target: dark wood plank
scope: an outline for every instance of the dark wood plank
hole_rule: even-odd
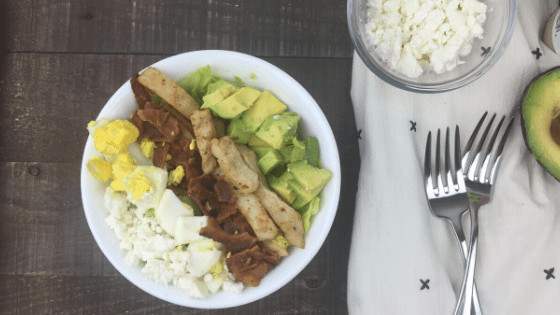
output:
[[[10,53],[5,60],[6,67],[0,74],[0,103],[7,106],[0,106],[0,147],[7,148],[0,151],[0,162],[79,162],[87,134],[86,123],[95,118],[108,99],[133,73],[162,58],[162,56],[67,54],[16,54]],[[298,58],[264,58],[283,69],[301,83],[316,99],[327,116],[342,152],[347,152],[350,147],[357,148],[357,141],[348,141],[343,139],[354,138],[355,126],[353,112],[349,96],[351,65],[351,59],[325,58],[316,59]]]
[[[13,22],[7,24],[7,46],[10,52],[70,52],[148,54],[170,54],[199,49],[225,49],[251,53],[260,56],[352,57],[352,45],[348,35],[346,20],[346,0],[303,0],[233,0],[217,1],[195,0],[184,1],[180,0],[151,1],[147,0],[124,1],[50,0],[22,0],[18,1],[7,1],[3,9]]]
[[[85,313],[130,312],[146,313],[163,312],[178,312],[182,310],[151,297],[135,288],[120,276],[107,261],[95,244],[85,221],[79,195],[79,162],[86,137],[85,124],[95,117],[107,99],[127,78],[129,74],[161,58],[160,56],[131,56],[64,54],[8,54],[6,67],[0,75],[0,103],[8,105],[0,107],[0,162],[0,216],[0,258],[1,298],[0,310],[9,313],[26,313],[42,310],[55,313],[81,310]],[[265,58],[270,62],[284,69],[305,86],[320,104],[328,119],[338,141],[342,168],[342,194],[337,218],[325,245],[306,269],[293,281],[276,293],[266,299],[238,309],[242,313],[267,313],[272,310],[279,314],[306,313],[341,314],[346,312],[346,276],[359,163],[356,129],[349,94],[351,60],[345,59]],[[109,294],[114,286],[126,295]],[[44,285],[47,291],[59,291],[64,293],[38,292]],[[70,302],[66,296],[75,297],[76,302]]]
[[[22,314],[172,314],[180,313],[189,314],[305,314],[341,314],[346,313],[346,305],[341,303],[339,307],[332,308],[333,303],[327,303],[324,294],[329,288],[310,290],[294,299],[294,287],[304,286],[304,281],[296,282],[283,288],[273,295],[258,302],[235,308],[223,310],[202,310],[180,307],[155,298],[145,293],[120,276],[108,277],[99,277],[85,276],[81,277],[65,276],[51,276],[35,275],[31,276],[11,275],[0,275],[0,312],[7,314],[16,314],[15,310]]]

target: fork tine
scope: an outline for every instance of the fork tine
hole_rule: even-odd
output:
[[[482,116],[471,135],[464,150],[464,154],[462,159],[461,162],[462,169],[464,174],[467,174],[467,162],[469,158],[471,152],[470,151],[476,137],[488,113],[487,110]]]
[[[454,183],[453,179],[451,175],[450,148],[449,127],[446,128],[445,149],[445,154],[444,169],[445,175],[443,176],[445,180],[446,187],[450,187],[454,185]]]
[[[480,176],[480,171],[482,164],[480,160],[480,154],[489,132],[497,114],[494,114],[490,120],[488,125],[481,136],[474,155],[473,162],[469,163],[467,173],[469,178],[471,178],[476,181]]]
[[[514,117],[512,117],[509,122],[504,133],[500,142],[497,150],[495,154],[496,156],[493,166],[491,167],[491,171],[489,177],[489,181],[491,185],[493,185],[496,177],[499,164],[501,159],[501,155],[508,137],[514,121]]]
[[[454,183],[458,185],[458,177],[462,178],[461,161],[461,153],[460,138],[460,134],[458,125],[456,125],[455,131],[455,135],[454,156],[455,160],[454,171]]]
[[[442,179],[441,168],[441,155],[440,134],[440,130],[439,128],[437,133],[436,148],[436,162],[435,160],[436,166],[435,164],[436,170],[436,175],[435,173],[436,179],[436,184],[438,192],[438,195],[444,192],[444,187]]]
[[[431,164],[431,130],[428,134],[426,145],[425,155],[424,166],[424,177],[426,188],[427,189],[429,188],[428,185],[431,184],[433,189],[432,177]]]
[[[489,181],[490,169],[492,168],[488,166],[492,164],[489,162],[494,160],[493,157],[492,152],[494,148],[494,144],[500,131],[502,126],[505,119],[503,115],[497,126],[487,146],[484,155],[480,156],[480,161],[482,161],[482,166],[479,174],[484,174],[484,176],[480,176],[480,181],[483,183]]]

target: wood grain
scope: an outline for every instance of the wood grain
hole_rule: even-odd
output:
[[[6,44],[10,52],[63,52],[133,54],[174,54],[185,51],[203,49],[225,49],[251,53],[260,56],[339,57],[351,57],[352,45],[348,36],[346,20],[346,0],[308,0],[304,1],[292,0],[234,0],[220,1],[190,0],[186,1],[178,0],[151,1],[147,0],[121,1],[21,0],[17,1],[6,1],[6,10],[11,20],[18,22],[7,24],[10,36]]]
[[[17,310],[22,314],[172,314],[180,313],[185,314],[222,314],[226,315],[239,314],[340,314],[346,313],[346,307],[344,303],[340,303],[345,297],[334,297],[327,294],[332,288],[325,286],[312,290],[301,290],[305,285],[305,280],[295,281],[284,287],[274,294],[258,302],[235,308],[223,310],[200,310],[181,307],[165,302],[145,293],[120,276],[95,277],[91,276],[53,276],[37,275],[31,276],[9,275],[0,275],[0,291],[3,297],[0,301],[0,312],[8,314],[10,310]],[[338,307],[332,307],[333,303],[326,303],[330,298],[339,300]]]
[[[68,0],[0,0],[0,179],[0,314],[155,314],[346,314],[346,276],[359,167],[358,143],[353,111],[349,97],[352,49],[346,25],[346,0],[211,0],[118,1]],[[169,55],[197,49],[229,49],[260,56],[289,73],[305,87],[319,103],[333,130],[340,153],[342,172],[342,191],[337,217],[326,242],[311,263],[292,281],[269,297],[239,308],[211,311],[178,307],[148,295],[131,284],[118,273],[99,250],[88,228],[81,203],[79,176],[82,151],[87,137],[86,123],[95,118],[107,100],[133,73]]]
[[[24,161],[45,162],[76,162],[80,161],[87,134],[86,125],[90,120],[94,120],[111,95],[135,72],[159,60],[163,56],[118,55],[9,53],[5,59],[6,66],[0,75],[0,103],[8,105],[0,107],[0,147],[9,148],[0,151],[0,162],[20,162]],[[349,95],[351,59],[264,58],[283,69],[301,83],[315,98],[321,107],[330,123],[338,143],[343,146],[352,145],[357,146],[357,140],[352,142],[342,141],[355,132],[355,125]]]
[[[135,292],[129,297],[113,296],[106,305],[104,291],[117,280],[110,279],[105,282],[106,277],[120,277],[100,251],[91,236],[82,210],[79,186],[79,175],[81,155],[87,134],[84,127],[87,122],[95,117],[106,100],[127,78],[129,73],[157,60],[160,56],[138,56],[35,54],[9,54],[7,60],[8,67],[1,78],[2,101],[10,105],[0,107],[0,147],[15,150],[1,150],[0,177],[4,179],[0,184],[0,240],[0,275],[17,276],[16,285],[54,286],[61,282],[59,290],[91,290],[89,297],[97,302],[70,304],[89,312],[101,302],[104,311],[118,313],[122,310],[149,312],[176,308],[146,295],[121,278],[123,289]],[[282,300],[290,307],[275,309],[278,314],[293,313],[323,313],[328,310],[333,314],[345,313],[346,272],[357,179],[357,141],[353,116],[348,94],[337,91],[349,91],[350,59],[267,58],[267,60],[284,69],[304,85],[321,105],[333,129],[339,145],[343,178],[341,200],[338,214],[329,239],[309,266],[293,281],[267,301],[259,302],[246,311],[264,310]],[[51,295],[27,295],[19,298],[23,304],[6,304],[24,313],[36,310],[30,306],[44,307],[56,313],[63,304],[53,303]],[[130,303],[139,299],[149,306],[130,307]],[[6,296],[12,288],[0,289],[0,296]],[[18,294],[37,294],[32,290],[20,290]],[[125,305],[114,309],[113,303]],[[59,78],[54,82],[49,82],[50,77]],[[25,303],[34,300],[37,304]]]

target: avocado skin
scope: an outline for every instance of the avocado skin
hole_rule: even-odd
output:
[[[560,71],[560,66],[549,69],[541,73],[534,78],[527,86],[524,91],[521,99],[521,103],[519,107],[520,114],[521,118],[520,120],[521,122],[522,132],[525,144],[528,149],[542,167],[558,181],[560,182],[560,173],[556,173],[547,167],[535,154],[530,144],[531,142],[527,134],[527,127],[528,123],[525,119],[524,112],[524,105],[527,94],[532,86],[537,82],[543,77],[556,71]],[[548,130],[551,126],[546,126]]]

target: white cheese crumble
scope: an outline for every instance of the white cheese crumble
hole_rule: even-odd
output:
[[[130,207],[126,195],[107,187],[104,198],[104,204],[110,214],[106,217],[106,222],[115,233],[119,242],[120,248],[126,251],[125,260],[128,265],[141,267],[141,272],[156,282],[176,286],[184,291],[192,298],[203,298],[222,289],[228,292],[238,293],[242,291],[244,284],[234,281],[234,277],[227,269],[221,243],[205,238],[194,241],[185,250],[176,246],[174,238],[165,232],[157,222],[156,218],[144,215],[145,210],[138,207]],[[217,270],[212,270],[213,265],[220,266]]]
[[[468,55],[471,51],[474,38],[482,38],[483,30],[482,26],[486,19],[487,5],[477,0],[368,0],[368,20],[366,26],[366,30],[372,50],[377,55],[393,69],[411,78],[416,78],[426,71],[432,71],[439,74],[444,72],[453,70],[458,64],[464,63],[460,58]]]

